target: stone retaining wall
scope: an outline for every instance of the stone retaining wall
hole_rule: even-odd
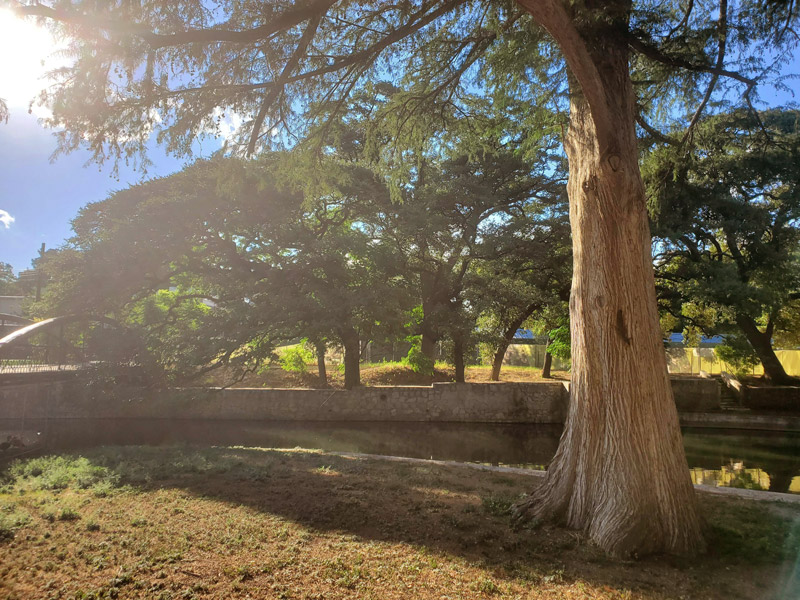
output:
[[[773,410],[797,412],[800,408],[800,387],[792,386],[775,386],[767,387],[745,386],[743,397],[743,402],[746,407],[755,410]]]
[[[4,385],[0,388],[0,418],[88,418],[245,419],[287,421],[421,421],[444,422],[545,423],[564,423],[568,403],[568,386],[562,382],[514,383],[436,383],[431,386],[385,387],[363,387],[351,391],[337,390],[266,389],[210,389],[148,390],[118,387],[102,389],[74,380]],[[719,405],[717,383],[710,380],[698,380],[697,385],[688,385],[681,379],[676,388],[677,405],[712,407],[712,389],[717,391],[715,407]]]

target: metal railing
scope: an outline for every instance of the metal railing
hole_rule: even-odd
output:
[[[14,331],[0,340],[0,374],[33,373],[77,371],[99,363],[132,364],[135,352],[129,337],[120,325],[110,319],[74,316],[58,317],[35,323]]]

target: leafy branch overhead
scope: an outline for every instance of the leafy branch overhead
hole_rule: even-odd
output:
[[[556,0],[517,3],[468,0],[374,2],[315,0],[298,4],[185,0],[179,2],[103,3],[54,0],[50,2],[11,2],[18,14],[36,17],[67,38],[74,65],[57,70],[57,83],[40,97],[54,111],[48,125],[65,128],[57,133],[60,152],[86,145],[97,162],[131,160],[147,165],[146,144],[152,135],[177,155],[191,155],[197,136],[226,136],[231,128],[230,149],[245,154],[291,142],[306,131],[310,109],[340,111],[352,96],[375,79],[391,78],[408,88],[413,111],[430,103],[445,102],[468,112],[464,97],[482,88],[499,99],[514,97],[535,104],[566,108],[550,91],[565,86],[564,55],[596,111],[604,112],[602,77],[581,49],[586,29],[615,27],[603,11],[576,4],[564,9]],[[729,8],[725,0],[720,3],[634,3],[630,30],[616,32],[627,40],[632,56],[642,127],[653,134],[669,136],[665,108],[678,115],[686,102],[685,124],[696,122],[723,77],[753,100],[755,84],[774,75],[786,56],[778,52],[770,63],[762,49],[768,43],[790,44],[797,39],[792,27],[797,7],[792,3],[769,3],[767,11],[757,2],[743,2]],[[537,24],[550,33],[563,49],[559,53]],[[579,52],[563,52],[565,43]]]

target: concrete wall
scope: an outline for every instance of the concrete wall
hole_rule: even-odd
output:
[[[116,387],[104,389],[75,380],[7,384],[0,387],[0,418],[148,418],[237,419],[305,421],[413,421],[523,423],[564,423],[568,401],[568,386],[560,382],[522,383],[437,383],[432,386],[404,387],[367,387],[354,390],[246,389],[207,390],[203,389],[161,390]],[[719,407],[719,391],[715,381],[704,379],[686,381],[682,379],[674,382],[678,405],[695,411]]]
[[[776,410],[797,412],[800,408],[800,387],[792,386],[779,386],[767,387],[745,386],[743,397],[743,402],[746,407],[756,410]]]
[[[715,379],[695,377],[672,377],[671,382],[676,404],[679,412],[706,412],[720,409],[720,385]]]

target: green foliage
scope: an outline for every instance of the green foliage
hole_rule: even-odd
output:
[[[725,332],[735,328],[748,337],[755,348],[764,347],[761,336],[768,342],[773,338],[776,327],[785,327],[793,321],[786,310],[800,286],[800,196],[797,192],[800,181],[800,112],[776,109],[757,114],[743,110],[713,116],[701,121],[693,133],[693,145],[687,150],[670,146],[656,149],[645,159],[642,171],[648,189],[654,236],[658,237],[655,259],[662,297],[661,306],[679,320],[689,334]],[[780,378],[781,373],[768,373],[769,377]]]
[[[4,262],[0,262],[0,295],[16,295],[21,294],[21,289],[13,271],[13,267],[9,264]],[[2,113],[0,110],[0,122],[2,119]]]
[[[0,505],[0,543],[14,538],[16,530],[24,526],[30,521],[30,517],[25,513],[19,510],[13,505]]]
[[[435,364],[434,360],[426,356],[422,351],[421,345],[422,341],[421,336],[415,336],[410,339],[412,345],[402,362],[409,367],[416,373],[427,375],[432,375],[434,372]]]
[[[800,522],[787,516],[782,516],[770,510],[753,510],[749,502],[728,503],[712,511],[706,511],[710,533],[709,547],[716,553],[729,560],[733,559],[748,563],[762,564],[778,562],[782,560],[795,561],[800,551]]]
[[[116,476],[106,468],[93,463],[84,457],[62,456],[47,456],[15,462],[9,467],[9,476],[17,480],[17,484],[32,490],[54,490],[72,487],[80,489],[90,488],[102,482],[116,482]]]
[[[507,517],[511,514],[513,505],[517,498],[513,496],[505,495],[491,495],[482,497],[482,505],[483,509],[486,513],[496,517]]]
[[[734,373],[738,376],[746,376],[750,374],[755,366],[759,364],[759,358],[755,351],[745,337],[741,335],[730,334],[725,336],[725,342],[714,349],[717,358],[723,362],[733,367]]]
[[[571,356],[571,339],[569,321],[562,324],[558,327],[549,331],[548,334],[550,341],[546,350],[554,357],[564,360],[570,360]]]
[[[302,374],[306,373],[308,363],[312,361],[314,357],[312,353],[306,346],[306,339],[296,345],[285,349],[280,354],[280,363],[281,367],[284,371]]]

